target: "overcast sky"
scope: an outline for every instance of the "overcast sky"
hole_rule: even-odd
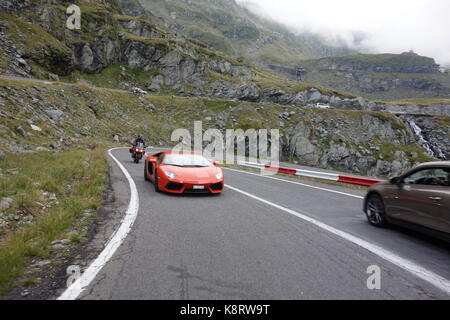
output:
[[[251,7],[256,11],[299,30],[308,30],[320,33],[332,39],[339,36],[351,44],[354,32],[363,32],[367,37],[362,44],[366,51],[400,53],[412,49],[417,53],[435,58],[439,64],[450,66],[450,0],[236,0],[240,3],[251,3]]]

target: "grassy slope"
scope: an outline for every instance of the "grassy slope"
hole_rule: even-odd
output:
[[[24,276],[23,271],[33,257],[49,258],[54,250],[50,243],[56,239],[69,238],[74,244],[82,240],[81,230],[67,234],[69,228],[81,217],[86,209],[96,210],[104,191],[107,177],[107,164],[104,155],[104,148],[98,148],[94,150],[81,149],[57,154],[42,152],[25,156],[19,155],[12,155],[0,160],[0,167],[4,173],[0,176],[0,197],[10,197],[14,200],[13,205],[8,211],[21,215],[30,215],[34,217],[34,223],[28,226],[12,226],[2,237],[0,243],[0,296],[6,294],[14,285],[23,284],[32,284],[39,281],[29,276],[21,278],[20,282],[14,281],[18,277]],[[58,202],[49,201],[43,192],[50,192],[56,194]],[[10,169],[18,169],[17,176],[6,172]]]
[[[6,14],[0,14],[0,19],[1,23],[5,28],[7,34],[10,40],[14,41],[24,51],[24,56],[29,58],[30,61],[33,62],[37,73],[43,69],[56,73],[63,74],[67,73],[67,67],[70,63],[72,53],[68,46],[51,35],[39,26],[22,20],[14,16]]]

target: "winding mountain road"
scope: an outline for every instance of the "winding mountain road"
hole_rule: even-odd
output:
[[[321,299],[450,299],[450,250],[441,242],[398,228],[380,229],[369,226],[362,212],[362,191],[282,177],[265,177],[245,171],[225,169],[226,190],[221,196],[198,195],[172,195],[155,192],[151,183],[144,181],[142,164],[133,164],[127,149],[118,149],[110,152],[129,174],[136,186],[139,198],[139,209],[132,228],[110,260],[105,263],[92,281],[77,298],[84,299]],[[367,268],[374,265],[381,269],[381,289],[369,290],[367,286]],[[112,178],[127,179],[123,175]]]

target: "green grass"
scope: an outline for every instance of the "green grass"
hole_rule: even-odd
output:
[[[380,152],[373,151],[378,158],[382,157],[383,160],[391,161],[398,160],[395,155],[395,152],[400,151],[404,152],[407,158],[414,162],[419,163],[434,161],[437,160],[427,154],[424,149],[419,146],[415,144],[403,145],[398,145],[380,141],[376,144],[380,147]]]
[[[112,16],[115,17],[113,18],[119,21],[124,21],[126,22],[135,20],[135,18],[134,17],[123,14],[116,14]]]
[[[231,83],[240,83],[240,80],[231,76],[213,71],[209,71],[210,77],[213,80],[222,80],[227,81]]]
[[[198,102],[203,104],[206,108],[208,110],[217,114],[222,112],[230,108],[235,107],[240,104],[238,102],[227,100],[219,100],[221,99],[208,100],[198,99]]]
[[[449,132],[450,130],[450,116],[438,116],[440,117],[435,117],[435,118],[439,125],[441,125],[448,128]]]
[[[30,226],[17,226],[8,230],[2,236],[0,243],[0,296],[6,295],[16,284],[15,279],[24,275],[24,269],[32,257],[48,257],[51,252],[51,242],[62,237],[65,233],[83,213],[85,209],[98,206],[105,188],[107,177],[107,163],[103,148],[98,148],[94,150],[76,150],[56,154],[45,152],[31,154],[24,157],[20,155],[10,155],[0,160],[0,166],[4,173],[6,169],[16,168],[20,171],[18,175],[11,175],[7,174],[0,177],[0,197],[8,196],[14,199],[13,206],[9,211],[18,214],[25,214],[35,216],[34,223]],[[56,193],[59,203],[45,210],[38,204],[47,202],[41,191]],[[35,284],[32,280],[29,284]],[[81,240],[76,238],[75,242]]]
[[[31,81],[20,79],[21,80],[12,79],[14,80],[0,78],[0,88],[3,87],[7,87],[26,88],[32,86],[36,86],[48,88],[55,88],[59,86],[56,84],[52,84],[38,83]]]
[[[196,44],[201,45],[203,44],[203,48],[207,46],[206,44],[208,44],[214,48],[223,52],[229,53],[233,53],[233,43],[229,39],[225,38],[217,32],[212,31],[208,30],[207,31],[203,30],[201,26],[195,25],[189,25],[186,31],[186,35],[193,38],[201,43],[196,42]]]
[[[139,36],[126,32],[125,34],[127,39],[129,40],[141,42],[143,43],[152,45],[159,48],[168,48],[171,46],[175,45],[174,41],[170,39],[160,38],[148,38]]]
[[[5,51],[4,53],[4,49],[0,47],[0,69],[4,68],[8,66],[8,61]]]
[[[114,89],[121,88],[121,83],[126,82],[134,86],[145,88],[152,76],[163,74],[158,71],[143,71],[140,69],[136,69],[125,67],[125,76],[121,76],[121,65],[117,64],[113,64],[103,69],[100,73],[94,74],[85,74],[78,71],[73,73],[69,76],[61,78],[64,82],[74,83],[80,81],[85,81],[97,87]]]
[[[406,127],[402,120],[397,117],[394,115],[388,112],[372,111],[367,112],[367,114],[369,114],[383,121],[391,123],[391,127],[395,130],[404,130],[407,128]]]

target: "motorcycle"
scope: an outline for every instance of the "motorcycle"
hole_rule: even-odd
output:
[[[132,154],[132,158],[133,158],[135,163],[139,163],[140,161],[143,157],[146,152],[146,148],[143,143],[138,143],[136,146],[132,147],[131,147],[130,151]]]

